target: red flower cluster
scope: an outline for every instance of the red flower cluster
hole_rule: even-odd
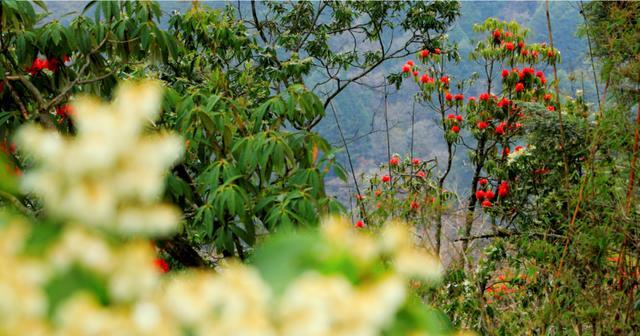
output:
[[[500,198],[503,198],[507,196],[509,191],[509,185],[507,181],[502,181],[498,188],[498,194]]]
[[[58,123],[62,123],[66,118],[72,115],[73,115],[73,109],[71,105],[63,105],[56,107],[56,115],[62,118],[60,119],[59,119]]]
[[[400,160],[398,156],[394,156],[389,160],[389,164],[392,166],[397,166],[399,164]]]
[[[364,228],[365,225],[364,224],[362,220],[359,220],[353,225],[357,228]]]
[[[458,133],[460,132],[460,128],[458,124],[460,121],[461,123],[463,119],[461,115],[448,114],[447,119],[451,121],[452,124],[451,131],[457,134]]]
[[[445,95],[445,100],[449,102],[451,102],[453,99],[453,95],[451,93],[447,92]]]
[[[27,68],[26,70],[29,74],[33,76],[42,70],[46,69],[52,72],[56,72],[61,62],[58,58],[44,58],[36,57],[32,63],[31,67]],[[63,56],[63,63],[69,62],[69,56]]]
[[[420,159],[414,158],[413,158],[411,162],[412,162],[413,165],[419,165],[421,163]]]
[[[507,126],[506,122],[501,122],[495,129],[495,133],[498,135],[504,135],[505,131],[505,127],[507,127]]]
[[[511,42],[507,42],[504,44],[504,48],[508,51],[512,52],[515,48],[514,44]]]
[[[167,262],[163,259],[159,258],[157,258],[154,260],[154,264],[162,273],[166,273],[169,272],[170,268],[170,267]]]
[[[385,183],[387,183],[391,181],[391,177],[388,175],[384,175],[381,177],[381,181]]]
[[[490,185],[488,189],[486,189],[488,186],[488,180],[483,178],[479,180],[480,188],[480,189],[476,191],[475,195],[477,200],[480,201],[482,206],[485,207],[492,207],[492,205],[491,201],[495,196],[494,192],[490,189]]]
[[[434,83],[434,79],[430,77],[426,74],[423,74],[420,79],[420,82],[424,84],[432,84]]]

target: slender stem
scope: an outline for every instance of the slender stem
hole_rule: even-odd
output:
[[[11,94],[15,102],[17,103],[22,115],[25,120],[29,120],[29,114],[25,106],[17,93],[6,77],[5,77],[3,81],[5,86],[7,87]]]
[[[388,118],[388,87],[386,79],[385,78],[384,93],[384,110],[385,128],[386,134],[387,156],[387,162],[389,162],[391,158],[390,141],[389,127]],[[390,177],[392,172],[391,167],[392,166],[388,165],[388,173]]]
[[[390,162],[391,158],[390,139],[389,129],[388,112],[388,82],[385,77],[384,90],[384,110],[385,128],[387,147],[387,156],[388,174],[391,179],[390,182],[390,188],[393,189],[394,179],[392,175],[392,171]],[[391,213],[393,217],[394,209],[393,203],[392,201]]]
[[[562,149],[564,166],[564,175],[565,189],[568,190],[569,188],[569,168],[565,145],[565,133],[561,111],[560,98],[559,83],[557,73],[557,66],[555,61],[553,62],[554,82],[554,86],[556,94],[557,107],[557,111],[559,123],[560,133],[560,144]],[[547,25],[550,45],[551,49],[554,49],[553,38],[550,15],[549,4],[549,0],[546,0],[546,11]]]
[[[0,191],[0,198],[4,199],[12,205],[23,214],[32,217],[33,215],[32,211],[29,209],[24,205],[13,195],[4,191]]]
[[[594,59],[592,51],[592,46],[589,28],[589,23],[585,13],[584,8],[583,1],[580,1],[580,12],[583,17],[586,28],[586,33],[587,37],[589,54],[590,58],[596,92],[596,96],[599,110],[601,107],[601,102],[599,89],[599,85],[596,72]]]
[[[625,213],[629,213],[633,197],[633,192],[635,181],[635,177],[636,163],[638,155],[640,133],[639,135],[640,125],[640,99],[638,99],[637,104],[637,112],[635,129],[634,136],[634,142],[631,161],[630,165],[629,180],[627,192],[626,196],[626,200]]]
[[[414,156],[414,138],[415,118],[415,98],[412,105],[411,120],[411,129],[410,150],[410,159],[413,160]],[[413,178],[413,164],[410,165],[411,178]]]
[[[336,110],[332,102],[331,101],[330,105],[339,133],[339,134],[347,155],[348,162],[356,190],[357,195],[361,195],[361,194],[358,182],[352,162],[351,156],[338,118]],[[368,217],[364,205],[361,201],[357,199],[356,202],[358,203],[362,219],[367,224]]]

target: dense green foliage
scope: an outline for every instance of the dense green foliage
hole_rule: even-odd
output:
[[[444,287],[423,289],[421,298],[445,312],[456,327],[493,335],[529,334],[637,334],[640,330],[640,251],[638,166],[640,119],[640,34],[637,2],[560,3],[548,14],[543,3],[490,3],[475,13],[462,4],[466,19],[453,25],[462,8],[458,2],[266,2],[214,8],[196,2],[183,13],[162,14],[163,6],[154,2],[92,1],[76,15],[51,19],[43,2],[2,1],[0,48],[0,139],[6,164],[0,182],[1,202],[37,219],[42,213],[39,199],[16,188],[16,177],[33,162],[15,151],[12,141],[16,128],[31,121],[68,135],[77,133],[69,103],[85,92],[109,99],[118,80],[158,79],[166,88],[160,119],[150,128],[174,130],[186,139],[186,157],[168,174],[165,198],[180,206],[184,216],[177,236],[157,243],[179,265],[200,267],[226,257],[249,258],[264,235],[316,225],[324,215],[350,212],[357,227],[383,236],[380,224],[395,217],[410,222],[421,243],[436,250],[447,263]],[[534,14],[522,18],[532,31],[511,20],[485,19],[500,7],[507,17],[519,8]],[[559,45],[576,44],[560,29],[582,22],[581,35],[587,41],[566,52]],[[361,183],[355,202],[348,202],[354,191],[338,193],[334,179]],[[369,125],[378,134],[362,140],[371,108],[385,115]],[[342,123],[348,137],[336,136],[333,127]],[[338,148],[348,146],[352,152],[348,162]],[[549,23],[556,44],[547,44]],[[350,178],[340,162],[353,164]],[[306,241],[292,241],[298,253]],[[335,119],[325,116],[337,105]],[[422,319],[439,318],[437,312]]]

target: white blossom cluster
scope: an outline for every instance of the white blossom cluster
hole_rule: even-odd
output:
[[[175,230],[180,214],[173,206],[156,203],[163,189],[163,182],[166,171],[182,154],[182,143],[179,137],[171,134],[158,134],[142,136],[144,128],[159,114],[161,98],[161,86],[155,82],[144,85],[127,84],[120,87],[112,104],[106,104],[88,97],[79,99],[73,103],[74,113],[72,117],[77,130],[77,136],[66,137],[53,130],[44,130],[35,126],[27,126],[18,133],[17,142],[20,149],[34,159],[38,167],[27,173],[22,181],[24,189],[41,197],[50,215],[90,226],[106,228],[123,234],[165,234]]]
[[[41,197],[49,214],[62,224],[61,232],[39,252],[27,252],[38,224],[7,215],[0,218],[0,335],[56,335],[65,336],[88,335],[296,335],[377,335],[395,319],[398,311],[408,298],[408,283],[415,277],[431,280],[437,279],[442,271],[439,261],[425,251],[415,249],[408,229],[399,223],[388,223],[379,236],[357,231],[344,219],[332,218],[323,222],[321,233],[335,251],[345,251],[362,265],[378,265],[384,259],[392,265],[379,276],[354,283],[342,275],[308,271],[293,280],[282,293],[276,295],[255,267],[232,262],[217,273],[202,270],[163,275],[154,264],[155,250],[145,238],[166,233],[175,228],[179,218],[177,211],[156,201],[163,187],[163,175],[180,154],[180,139],[171,135],[145,135],[144,126],[156,116],[160,97],[159,84],[128,84],[121,88],[114,103],[107,105],[88,99],[79,100],[75,105],[78,136],[68,137],[30,127],[20,132],[20,144],[39,164],[36,169],[25,174],[24,186]],[[89,280],[84,278],[67,279],[62,276],[78,268],[91,275]],[[68,293],[60,289],[76,281],[85,282]]]

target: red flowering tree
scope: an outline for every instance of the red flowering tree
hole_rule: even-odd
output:
[[[550,64],[559,61],[559,53],[545,44],[529,44],[526,39],[528,32],[514,22],[508,23],[489,18],[485,23],[473,26],[477,32],[486,34],[485,38],[479,42],[469,57],[482,64],[485,70],[484,82],[486,90],[478,95],[478,99],[469,99],[465,107],[469,126],[471,133],[476,140],[476,146],[469,153],[474,167],[467,206],[467,211],[462,236],[463,250],[467,252],[472,232],[476,207],[479,202],[484,208],[492,208],[495,202],[507,198],[510,191],[510,178],[500,172],[506,166],[513,147],[521,141],[523,133],[522,124],[526,116],[520,105],[525,102],[548,103],[550,97],[547,80],[543,72],[535,69],[536,65]],[[495,83],[498,73],[502,83]],[[488,183],[480,184],[481,179]]]

